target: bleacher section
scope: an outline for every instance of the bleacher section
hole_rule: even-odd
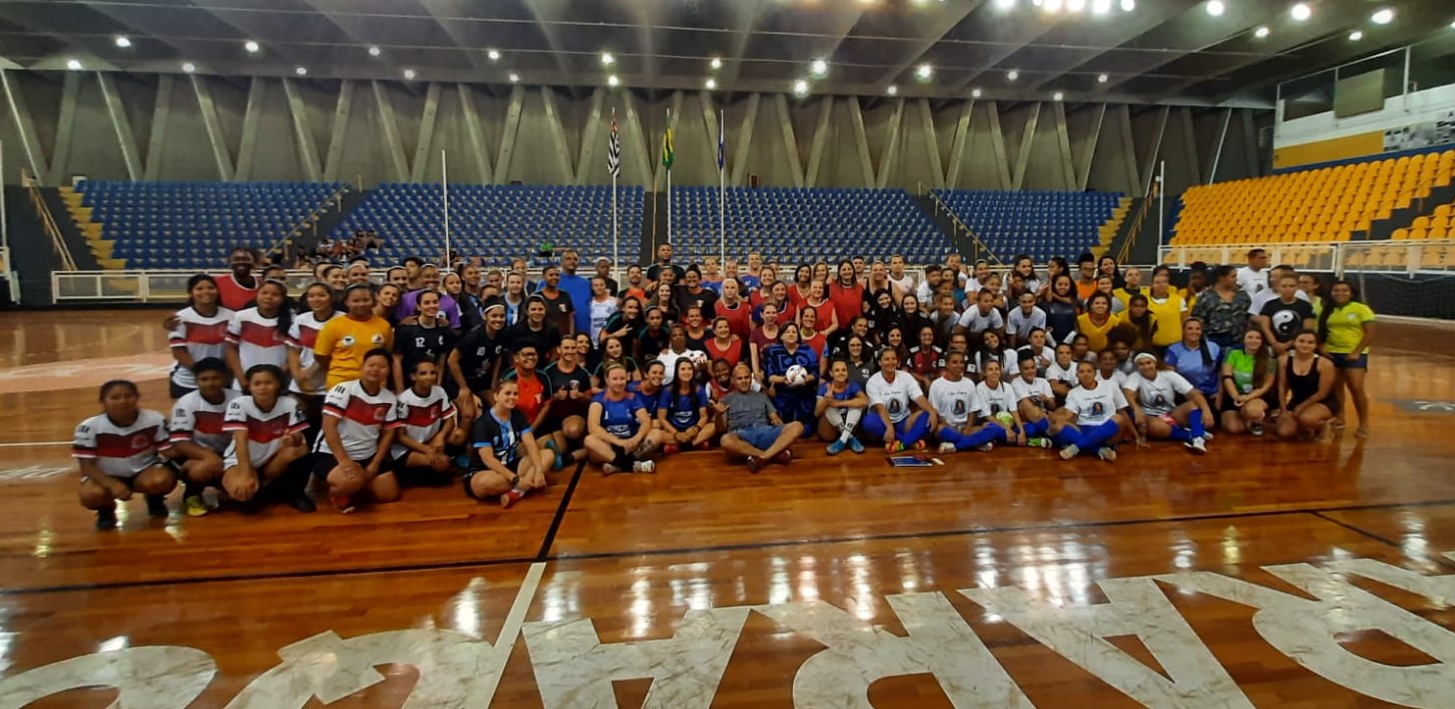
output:
[[[1347,241],[1356,236],[1366,238],[1376,230],[1377,223],[1397,217],[1401,211],[1419,205],[1436,188],[1449,186],[1455,173],[1455,150],[1350,164],[1190,188],[1182,197],[1182,207],[1171,244],[1183,245],[1242,243]]]
[[[1020,253],[1030,254],[1039,264],[1054,256],[1073,258],[1081,252],[1107,246],[1116,228],[1105,234],[1102,226],[1112,223],[1120,207],[1126,207],[1120,193],[1037,191],[1008,192],[992,191],[936,190],[937,194],[982,243],[1003,260],[1008,260]]]
[[[832,262],[860,255],[901,253],[910,264],[940,262],[951,248],[949,242],[903,189],[848,189],[734,188],[727,190],[725,222],[728,253],[740,256],[749,248],[761,250],[765,260],[796,263],[824,260]],[[672,195],[674,243],[679,259],[694,260],[719,253],[719,190],[715,187],[674,188]]]
[[[456,253],[482,256],[491,266],[508,266],[512,257],[534,254],[542,241],[581,250],[587,257],[612,253],[611,187],[452,185],[450,189],[450,226],[452,245]],[[350,235],[358,230],[375,230],[383,239],[382,260],[392,263],[411,255],[438,259],[443,251],[443,195],[438,184],[387,183],[374,190],[333,231],[334,238]],[[641,187],[621,187],[618,191],[622,260],[635,262],[640,247],[643,194]]]
[[[105,267],[139,269],[216,268],[225,263],[229,249],[240,244],[267,250],[327,203],[343,186],[338,183],[275,182],[230,183],[214,182],[144,182],[87,180],[74,190],[62,188],[67,207],[100,261]]]

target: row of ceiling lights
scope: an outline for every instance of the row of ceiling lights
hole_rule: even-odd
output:
[[[1293,5],[1289,11],[1290,16],[1294,21],[1301,22],[1309,20],[1313,14],[1313,10],[1309,3],[1300,2]],[[1376,25],[1387,25],[1395,19],[1395,13],[1393,9],[1385,7],[1377,10],[1370,16],[1370,22]],[[1214,17],[1220,17],[1226,12],[1227,6],[1226,0],[1206,0],[1203,7],[1207,13]],[[1262,25],[1254,28],[1253,33],[1256,38],[1261,39],[1268,37],[1271,33],[1271,28],[1266,25]],[[1364,35],[1363,30],[1355,29],[1348,36],[1349,41],[1360,41]],[[1454,22],[1451,28],[1455,28]]]

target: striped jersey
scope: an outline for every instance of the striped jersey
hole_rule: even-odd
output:
[[[224,347],[228,326],[234,316],[234,311],[219,307],[213,316],[204,316],[191,307],[176,312],[177,327],[169,333],[170,348],[185,348],[194,362],[209,357],[224,358]],[[195,388],[195,378],[192,372],[179,364],[173,369],[171,380],[179,387],[189,389]]]
[[[442,428],[445,421],[456,415],[456,410],[446,391],[441,386],[434,386],[428,395],[421,396],[410,387],[397,396],[397,407],[396,418],[402,429],[400,433],[419,443],[428,443]],[[402,444],[396,444],[391,447],[391,457],[397,458],[410,450]]]
[[[247,372],[251,367],[261,364],[273,364],[287,372],[287,338],[277,330],[277,317],[265,317],[254,307],[237,312],[229,323],[227,331],[227,342],[237,345],[242,371]],[[241,383],[234,381],[234,388],[241,389]]]
[[[73,458],[94,460],[102,473],[112,477],[129,478],[160,462],[158,453],[171,447],[165,418],[161,413],[142,408],[132,425],[122,426],[115,423],[104,413],[85,419],[75,430],[73,446]]]
[[[204,399],[199,391],[192,391],[175,402],[170,423],[170,439],[172,443],[183,442],[194,442],[220,454],[228,449],[232,436],[224,429],[224,416],[231,401],[241,395],[236,391],[222,390],[222,402],[214,404]]]
[[[310,311],[295,316],[290,327],[287,342],[288,346],[299,350],[299,366],[304,369],[313,366],[315,359],[314,349],[319,333],[328,320],[343,316],[338,312],[334,311],[327,320],[319,320],[314,312]],[[295,393],[320,393],[325,386],[326,372],[320,370],[316,375],[306,382],[307,390],[300,388],[300,382],[295,380],[290,382],[289,391]]]
[[[229,402],[224,417],[223,428],[230,437],[237,431],[246,431],[249,463],[254,470],[260,469],[268,463],[283,446],[285,437],[291,433],[302,433],[307,427],[305,415],[295,399],[285,396],[278,397],[271,410],[263,412],[252,396],[238,396]],[[232,467],[238,464],[235,441],[231,441],[224,454],[224,468]]]
[[[323,414],[339,419],[338,428],[341,442],[345,449],[342,456],[337,452],[331,450],[326,435],[320,434],[315,445],[315,452],[328,453],[339,459],[345,456],[354,461],[370,460],[377,453],[379,440],[383,430],[398,428],[402,424],[397,420],[397,396],[382,386],[377,394],[369,394],[362,386],[360,380],[349,380],[334,386],[325,397]]]

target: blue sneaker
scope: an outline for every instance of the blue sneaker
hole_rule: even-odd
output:
[[[827,453],[830,455],[837,455],[843,452],[846,446],[846,445],[842,439],[837,439],[826,446]]]
[[[856,454],[860,454],[864,453],[864,445],[855,437],[850,437],[848,444],[849,449]]]

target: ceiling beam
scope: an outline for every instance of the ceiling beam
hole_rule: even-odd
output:
[[[930,51],[952,31],[958,27],[972,12],[983,4],[985,0],[965,0],[960,3],[956,3],[955,7],[942,9],[944,21],[935,33],[916,42],[914,48],[907,53],[905,61],[898,63],[885,72],[877,83],[887,85],[896,82],[909,67],[922,62],[924,55]]]
[[[741,0],[731,4],[737,14],[737,21],[733,28],[733,51],[724,70],[724,88],[735,91],[743,57],[757,21],[764,0]]]
[[[1025,85],[1031,90],[1038,90],[1059,79],[1097,61],[1110,52],[1125,49],[1127,44],[1157,32],[1189,10],[1201,4],[1204,0],[1164,0],[1157,3],[1141,3],[1133,13],[1117,15],[1115,27],[1118,32],[1100,44],[1101,50],[1086,58],[1069,63],[1057,71],[1036,73],[1025,77]],[[1119,78],[1123,75],[1114,72],[1104,72],[1109,74],[1109,78]],[[1009,56],[1000,58],[997,62],[1004,61]],[[1114,8],[1113,13],[1121,12]]]

